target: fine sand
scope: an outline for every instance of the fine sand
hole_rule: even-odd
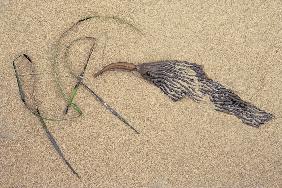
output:
[[[154,0],[99,1],[57,0],[44,1],[38,0],[0,0],[0,86],[0,187],[282,187],[282,61],[282,2],[278,0],[263,1],[227,0],[218,1]],[[125,61],[137,64],[167,59],[184,60],[202,65],[209,77],[232,89],[243,99],[274,115],[274,119],[259,128],[247,126],[234,116],[215,111],[209,102],[195,102],[186,98],[177,102],[173,102],[157,88],[141,78],[138,74],[129,72],[108,72],[95,80],[92,75],[107,64],[119,61]],[[48,140],[37,117],[30,112],[21,101],[12,63],[17,56],[24,53],[30,56],[35,67],[36,77],[34,94],[43,117],[58,119],[66,118],[62,121],[46,121],[48,127],[60,146],[66,158],[82,178],[78,179],[65,165]],[[89,42],[78,41],[70,48],[67,61],[62,51],[73,41],[86,36],[95,38],[95,47],[85,74],[85,83],[94,90],[141,133],[136,134],[118,119],[110,113],[84,88],[80,87],[74,101],[84,113],[76,119],[77,113],[71,108],[68,115],[63,115],[65,102],[58,88],[53,71],[54,56],[58,52],[58,72],[64,90],[69,94],[76,81],[69,74],[69,67],[77,75],[80,71],[79,66],[86,58],[89,48]],[[85,21],[64,36],[59,47],[55,45],[64,32],[80,19],[96,15],[103,16]]]

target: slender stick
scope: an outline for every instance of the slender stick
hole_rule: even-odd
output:
[[[75,175],[79,178],[81,177],[78,174],[71,165],[66,159],[56,140],[52,134],[49,130],[45,122],[43,117],[42,117],[38,108],[36,104],[36,100],[32,93],[32,97],[29,99],[33,101],[27,101],[29,98],[26,97],[27,93],[24,90],[20,76],[16,66],[15,62],[18,58],[23,56],[24,57],[31,63],[32,63],[31,59],[25,54],[18,56],[13,62],[13,66],[15,73],[15,75],[17,82],[21,99],[27,109],[38,118],[44,130],[47,137],[55,150],[64,162],[72,172]],[[30,104],[34,104],[32,105],[30,107]],[[33,73],[30,75],[34,75]]]
[[[81,85],[93,95],[97,101],[109,111],[114,115],[120,120],[124,123],[137,134],[140,134],[134,127],[127,122],[127,120],[126,120],[114,109],[109,105],[99,96],[90,88],[83,82],[81,82]]]
[[[92,44],[94,45],[92,45],[89,53],[85,64],[82,71],[78,77],[76,84],[73,89],[72,96],[70,98],[69,102],[66,107],[64,111],[64,114],[67,114],[69,108],[73,101],[79,87],[84,78],[84,75],[89,62],[89,60],[92,54],[94,49],[95,43]]]
[[[82,178],[79,175],[74,169],[65,157],[57,142],[55,138],[49,130],[42,116],[41,115],[39,110],[37,108],[36,111],[37,114],[35,114],[38,118],[41,124],[43,129],[45,132],[45,133],[53,147],[58,154],[67,166],[72,172],[75,175],[79,178]]]
[[[15,64],[15,60],[17,60],[20,56],[16,58],[13,62],[13,67],[15,72],[15,76],[16,78],[19,91],[20,97],[23,103],[26,105],[25,96],[25,94],[24,94],[20,79],[18,71]]]
[[[89,16],[81,19],[76,22],[69,28],[62,33],[59,37],[54,46],[52,58],[52,68],[56,83],[60,92],[66,101],[68,102],[68,97],[64,90],[62,85],[61,80],[59,73],[59,67],[58,69],[59,60],[58,58],[61,51],[60,48],[61,43],[62,45],[63,40],[68,34],[68,33],[72,31],[81,24],[89,20],[100,20],[107,21],[111,20],[122,25],[126,25],[140,35],[144,35],[143,32],[131,23],[123,19],[113,16],[106,16],[92,15],[94,16]],[[82,113],[79,107],[73,103],[72,102],[72,107],[81,115]]]
[[[120,115],[116,110],[109,105],[99,96],[83,82],[85,72],[91,56],[93,52],[95,44],[93,44],[89,52],[88,57],[85,64],[83,69],[79,76],[76,76],[71,70],[70,73],[73,77],[77,79],[76,85],[74,87],[68,104],[64,111],[65,115],[67,113],[69,108],[73,103],[74,96],[78,93],[77,92],[79,85],[83,85],[96,99],[99,103],[103,106],[126,125],[127,126],[131,128],[135,133],[140,134],[133,126],[129,124],[127,120]],[[79,40],[83,38],[79,38],[71,43],[67,48],[64,55],[67,60],[68,55],[68,51],[71,45],[78,40]],[[95,39],[90,37],[89,37],[85,37],[89,39]]]

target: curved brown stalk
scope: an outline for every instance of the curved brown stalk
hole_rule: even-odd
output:
[[[105,72],[109,71],[118,70],[135,71],[137,70],[137,66],[136,65],[132,63],[122,62],[118,62],[116,63],[112,63],[106,66],[101,70],[94,74],[94,78],[95,78],[101,75]]]

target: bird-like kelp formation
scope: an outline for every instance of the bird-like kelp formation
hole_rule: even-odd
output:
[[[184,61],[167,60],[169,61],[162,61],[147,63],[136,65],[124,62],[113,63],[106,66],[100,71],[93,75],[96,77],[110,70],[118,70],[137,71],[142,77],[162,90],[168,97],[174,101],[180,100],[186,96],[195,101],[201,101],[206,95],[215,106],[215,110],[233,115],[241,119],[243,123],[256,127],[258,127],[272,119],[273,115],[260,109],[249,102],[243,100],[232,90],[213,80],[208,77],[201,66],[196,64]]]
[[[95,37],[84,36],[73,39],[72,37],[67,43],[63,40],[72,32],[76,32],[81,24],[90,20],[112,21],[119,25],[124,25],[140,35],[144,34],[132,24],[120,18],[107,16],[99,16],[97,15],[84,18],[76,22],[68,29],[63,32],[53,46],[51,62],[51,68],[59,93],[63,98],[64,105],[62,109],[60,108],[61,115],[54,117],[47,117],[37,101],[38,96],[34,90],[36,83],[34,65],[30,57],[26,54],[19,55],[13,62],[13,66],[21,100],[26,108],[39,120],[46,135],[54,149],[73,174],[80,177],[66,158],[55,138],[47,127],[46,120],[55,121],[62,121],[67,119],[80,117],[83,113],[79,106],[75,103],[75,99],[81,87],[92,95],[100,104],[137,134],[140,133],[131,124],[92,89],[85,83],[85,79],[86,71],[89,65],[91,57],[96,52],[95,49],[100,39]],[[268,122],[273,118],[272,114],[267,112],[240,98],[235,92],[219,83],[209,78],[204,71],[202,66],[184,61],[169,60],[167,61],[160,61],[140,64],[136,65],[131,63],[123,62],[113,63],[106,66],[101,70],[94,74],[95,78],[107,71],[118,70],[137,71],[145,80],[161,89],[171,100],[178,101],[186,97],[196,101],[201,101],[207,98],[211,101],[215,108],[215,110],[233,115],[242,120],[243,123],[256,127]],[[70,55],[70,49],[80,42],[87,45],[85,59],[74,66],[69,59]],[[71,88],[67,87],[67,83],[63,82],[62,76],[71,77]],[[74,110],[76,114],[75,116],[66,116],[69,112],[70,108]],[[63,68],[66,75],[62,75],[59,68]]]

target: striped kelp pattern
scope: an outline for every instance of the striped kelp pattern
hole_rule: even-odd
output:
[[[200,81],[199,83],[199,78],[206,76],[199,65],[193,63],[174,61],[161,61],[159,62],[149,63],[145,63],[137,66],[137,70],[142,76],[142,77],[156,85],[158,87],[167,95],[174,101],[178,101],[185,96],[187,96],[194,100],[202,100],[203,94],[201,91],[202,86]]]
[[[256,127],[271,120],[273,116],[269,113],[262,110],[248,102],[244,101],[233,91],[224,87],[224,86],[208,77],[203,70],[202,66],[184,61],[161,61],[157,62],[147,63],[137,65],[137,70],[142,76],[144,78],[158,87],[175,102],[181,99],[185,96],[187,96],[192,99],[198,101],[202,100],[204,96],[208,96],[210,100],[214,105],[217,111],[224,112],[235,116],[242,120],[243,123]]]

